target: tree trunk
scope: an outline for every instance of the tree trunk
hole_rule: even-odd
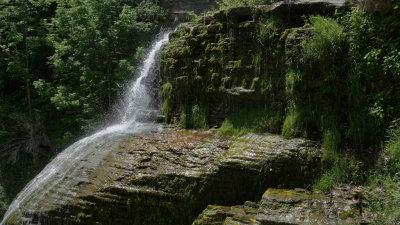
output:
[[[26,68],[26,86],[28,105],[29,115],[32,119],[33,110],[31,94],[30,80],[29,75],[29,56],[27,38],[27,31],[25,28],[24,32],[25,46],[25,50]]]
[[[31,95],[30,79],[28,78],[26,81],[26,89],[27,95],[28,105],[29,115],[32,119],[33,109]]]

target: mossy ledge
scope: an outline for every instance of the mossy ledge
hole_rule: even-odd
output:
[[[180,225],[191,224],[198,214],[209,204],[231,205],[240,204],[246,200],[257,201],[268,187],[281,187],[286,188],[305,187],[310,184],[320,170],[322,153],[321,147],[313,142],[302,139],[286,140],[276,135],[264,134],[266,135],[249,134],[238,139],[222,139],[209,132],[195,132],[171,130],[147,136],[127,139],[101,159],[96,156],[88,156],[82,160],[87,160],[87,167],[77,168],[82,177],[66,177],[62,182],[43,198],[37,207],[21,204],[22,216],[16,215],[7,223],[17,225],[25,217],[34,218],[32,224],[61,224],[146,225],[163,224]],[[92,167],[93,161],[102,160],[99,167]]]
[[[361,216],[362,208],[359,195],[360,189],[356,187],[344,188],[334,190],[330,196],[326,196],[319,193],[313,193],[303,189],[286,190],[284,189],[268,189],[258,203],[248,201],[241,205],[233,206],[229,207],[213,205],[209,205],[195,221],[192,225],[212,225],[235,224],[239,225],[250,224],[369,224],[368,218]]]

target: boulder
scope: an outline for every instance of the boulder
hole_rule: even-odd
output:
[[[80,171],[81,176],[67,176],[48,193],[40,193],[28,199],[39,198],[40,202],[35,209],[24,202],[20,205],[23,218],[18,218],[14,215],[8,224],[19,224],[23,221],[29,221],[25,224],[94,224],[111,225],[138,224],[142,225],[167,224],[181,225],[191,224],[194,219],[206,206],[211,204],[232,205],[239,204],[247,200],[254,201],[260,198],[264,190],[270,187],[283,187],[287,188],[304,187],[312,182],[314,177],[320,170],[321,148],[313,142],[302,139],[286,140],[276,135],[266,134],[251,134],[238,138],[221,138],[210,132],[197,132],[170,130],[155,133],[149,136],[133,137],[123,141],[102,158],[100,163],[91,163],[99,160],[97,154],[89,155],[82,159],[86,165],[76,169]]]
[[[199,216],[192,225],[226,225],[230,224],[241,225],[284,224],[366,224],[370,222],[362,216],[362,206],[361,202],[362,192],[358,187],[349,187],[334,190],[330,195],[324,195],[320,193],[315,193],[302,189],[287,190],[283,189],[268,189],[264,194],[258,203],[248,201],[241,205],[229,207],[223,206],[209,205]]]

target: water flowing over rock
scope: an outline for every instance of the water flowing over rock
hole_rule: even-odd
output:
[[[12,204],[1,224],[50,225],[55,224],[70,225],[74,224],[113,225],[164,225],[207,224],[347,224],[363,222],[359,216],[362,207],[359,192],[354,189],[336,191],[329,196],[304,190],[310,186],[321,171],[322,148],[317,142],[298,138],[288,140],[273,134],[249,134],[239,137],[225,137],[217,135],[214,131],[190,131],[167,128],[152,124],[158,111],[158,86],[151,86],[158,77],[158,58],[162,47],[168,40],[168,31],[151,48],[136,79],[130,83],[119,113],[119,122],[77,142],[65,150],[25,187]],[[301,15],[321,14],[330,15],[337,9],[349,9],[349,0],[302,0],[279,2],[254,8],[242,7],[219,11],[210,16],[203,17],[197,25],[186,25],[171,35],[172,43],[163,53],[160,70],[160,79],[165,85],[170,103],[166,117],[169,121],[178,120],[183,103],[191,105],[199,95],[210,105],[210,125],[219,125],[226,117],[230,106],[259,105],[269,102],[285,105],[285,75],[284,58],[296,53],[288,51],[289,47],[298,46],[311,28],[305,25]],[[319,88],[320,79],[312,79],[310,89]],[[277,30],[271,24],[277,21],[283,25]],[[265,36],[264,41],[255,36],[255,32]],[[173,4],[180,1],[165,1],[161,4]],[[262,82],[258,74],[269,77]],[[261,24],[256,18],[267,17]],[[240,57],[254,54],[254,58]],[[187,4],[197,4],[196,0]]]
[[[120,115],[118,123],[101,130],[94,134],[78,141],[66,149],[61,153],[50,163],[23,189],[12,203],[5,215],[1,224],[35,224],[38,222],[43,224],[46,220],[41,217],[42,212],[47,210],[47,204],[52,204],[61,205],[67,207],[69,202],[75,199],[83,191],[82,187],[89,183],[94,171],[100,167],[110,150],[125,137],[148,133],[153,130],[157,130],[157,126],[153,124],[157,110],[152,103],[150,90],[146,84],[145,80],[158,75],[153,72],[154,67],[158,67],[158,60],[159,53],[162,47],[168,40],[170,31],[162,33],[158,39],[154,42],[139,70],[137,78],[128,85],[126,95],[121,104]],[[49,196],[55,196],[51,199]]]
[[[210,132],[193,132],[172,130],[159,132],[145,136],[129,138],[105,152],[98,163],[98,155],[89,155],[80,159],[85,165],[76,169],[82,173],[90,172],[88,179],[82,180],[82,176],[69,176],[43,198],[38,208],[27,208],[25,212],[34,217],[33,221],[41,221],[41,224],[143,224],[190,224],[197,215],[209,204],[235,205],[248,200],[256,201],[268,187],[281,187],[288,188],[303,187],[311,182],[320,169],[321,149],[316,143],[301,139],[286,140],[276,135],[260,135],[252,134],[236,139],[220,139]]]

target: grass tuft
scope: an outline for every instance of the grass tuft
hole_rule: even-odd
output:
[[[262,107],[258,107],[254,108],[250,107],[245,107],[229,115],[225,120],[222,125],[218,130],[217,133],[221,135],[232,136],[241,136],[251,132],[255,132],[260,133],[264,132],[279,133],[282,126],[283,118],[283,110],[278,106],[266,106]]]

